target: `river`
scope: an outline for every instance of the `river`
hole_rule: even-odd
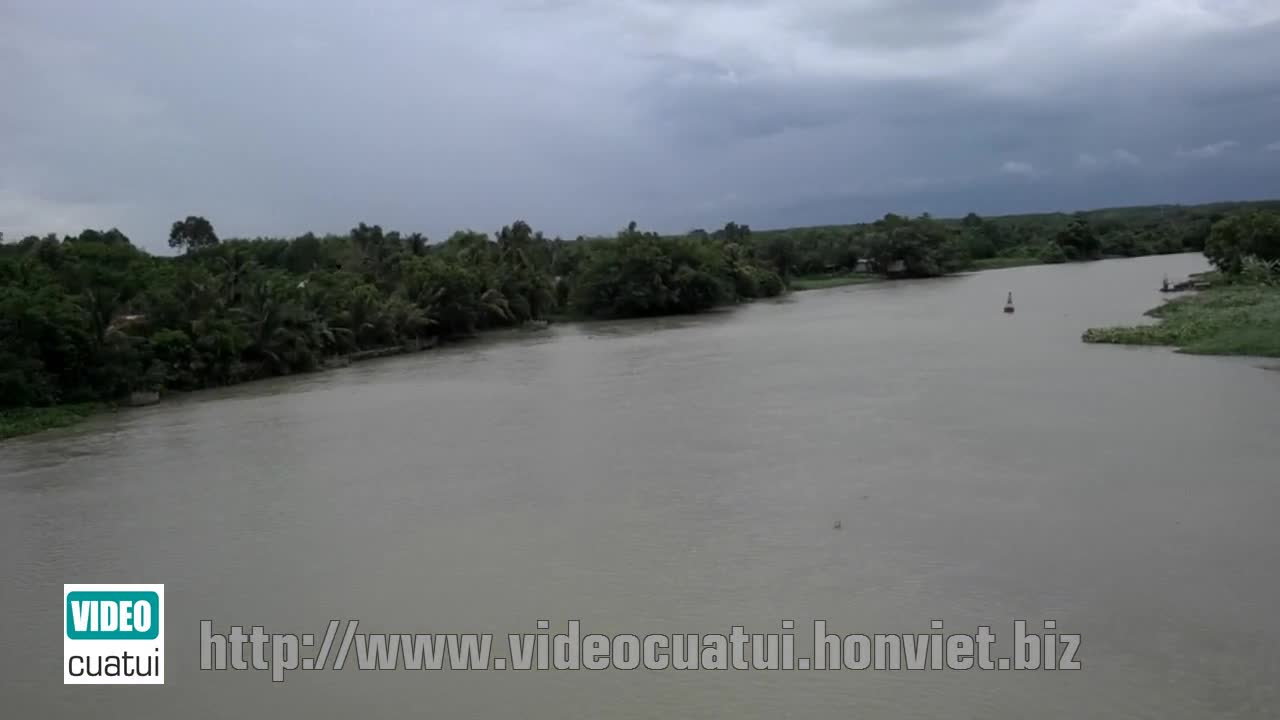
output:
[[[948,278],[813,291],[696,318],[554,326],[321,373],[199,393],[0,445],[0,602],[6,643],[0,653],[0,705],[14,718],[263,717],[779,718],[1256,718],[1280,709],[1280,442],[1280,376],[1259,360],[1185,356],[1164,349],[1085,345],[1079,335],[1089,326],[1131,323],[1160,301],[1159,282],[1204,268],[1203,257],[1184,255],[992,271]],[[795,620],[798,650],[821,618],[837,633],[927,633],[936,618],[952,633],[989,625],[998,637],[1012,635],[1014,620],[1056,620],[1059,633],[1081,633],[1080,670],[1067,672],[683,671],[293,671],[276,685],[265,672],[200,671],[200,621],[322,634],[330,618],[358,618],[362,632],[495,633],[535,633],[537,621],[582,620],[583,632],[678,633],[778,632],[782,619]],[[166,681],[162,688],[61,686],[61,584],[66,583],[165,583]],[[1000,312],[1011,290],[1017,314]]]

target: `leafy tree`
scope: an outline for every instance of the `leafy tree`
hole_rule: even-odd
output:
[[[1039,258],[1043,263],[1050,264],[1056,264],[1068,262],[1067,254],[1057,242],[1050,242],[1044,246],[1044,248],[1040,254]]]
[[[96,235],[86,239],[87,231],[76,241],[66,243],[60,258],[60,273],[64,286],[76,296],[87,315],[95,345],[101,347],[112,324],[129,306],[141,289],[141,267],[145,261],[145,256],[125,239],[122,243],[113,238],[110,242],[99,242]]]
[[[1187,223],[1181,227],[1179,231],[1182,248],[1188,251],[1204,251],[1212,230],[1213,224],[1209,220],[1201,218]]]
[[[312,233],[306,233],[287,244],[283,266],[290,272],[298,274],[309,272],[323,265],[323,242]]]
[[[1054,238],[1054,242],[1061,247],[1070,259],[1095,259],[1100,255],[1101,243],[1093,229],[1084,221],[1077,219],[1072,222]]]
[[[1107,255],[1125,257],[1132,257],[1142,254],[1149,254],[1142,251],[1149,250],[1145,242],[1140,242],[1139,236],[1128,230],[1120,230],[1104,235],[1100,243],[1100,251]],[[1061,248],[1055,241],[1051,245]]]
[[[914,220],[891,214],[875,224],[868,253],[869,259],[880,273],[887,275],[898,275],[908,277],[928,277],[946,274],[964,267],[968,260],[964,250],[957,239],[938,221],[925,217]]]
[[[771,265],[774,270],[784,279],[790,278],[799,260],[799,255],[794,238],[787,235],[776,235],[768,240],[761,250],[762,258]]]
[[[405,238],[406,249],[412,256],[420,256],[426,254],[429,243],[428,237],[420,233],[412,233]]]
[[[749,225],[740,225],[735,222],[728,222],[723,229],[715,232],[713,236],[716,240],[721,240],[727,243],[746,244],[750,240],[752,233]]]
[[[1214,225],[1204,251],[1209,260],[1222,271],[1231,274],[1236,274],[1242,271],[1246,258],[1253,257],[1265,261],[1280,260],[1280,214],[1268,212],[1254,212],[1223,219]]]
[[[86,394],[87,370],[94,358],[92,335],[84,314],[73,298],[54,285],[24,287],[17,284],[0,284],[0,396],[7,405],[46,405],[73,400]]]
[[[961,237],[962,244],[969,256],[975,259],[982,259],[994,257],[997,252],[997,247],[987,235],[978,230],[976,231],[970,228],[966,228]]]
[[[574,306],[582,314],[607,317],[630,317],[699,312],[735,298],[733,281],[729,265],[721,249],[695,239],[662,237],[655,233],[642,232],[632,223],[613,241],[598,241],[590,247],[586,261],[575,279]]]
[[[171,228],[169,236],[169,247],[177,249],[182,249],[187,252],[191,252],[217,245],[219,240],[211,223],[205,218],[198,216],[188,216],[186,219],[174,222]]]

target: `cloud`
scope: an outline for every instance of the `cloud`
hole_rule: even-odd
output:
[[[1229,150],[1239,145],[1238,141],[1230,140],[1225,140],[1189,150],[1179,148],[1177,152],[1177,156],[1201,159],[1215,158],[1219,157]]]
[[[1087,153],[1082,153],[1077,158],[1075,163],[1078,168],[1089,169],[1098,167],[1102,165],[1104,162],[1094,155]]]
[[[1117,149],[1102,157],[1089,153],[1082,153],[1075,159],[1075,167],[1079,169],[1088,170],[1110,167],[1124,167],[1131,168],[1140,166],[1142,162],[1139,156],[1125,149]]]
[[[1141,164],[1141,158],[1137,155],[1125,149],[1118,149],[1112,152],[1112,158],[1115,163],[1120,165],[1133,167]]]
[[[1037,174],[1036,168],[1030,163],[1022,161],[1006,161],[1000,168],[1002,173],[1013,175],[1031,177]]]
[[[1280,152],[1280,141],[1269,143],[1265,148],[1266,151],[1275,152]]]
[[[426,4],[405,0],[107,4],[85,0],[42,2],[0,2],[0,63],[6,97],[0,105],[0,229],[7,236],[115,225],[152,250],[164,250],[168,224],[188,214],[206,214],[223,236],[342,231],[363,220],[439,238],[460,227],[496,228],[521,216],[549,234],[609,233],[632,220],[671,232],[735,219],[755,226],[868,219],[898,207],[944,212],[988,209],[997,197],[1009,210],[1128,204],[1144,198],[1180,203],[1275,193],[1280,167],[1260,167],[1222,143],[1171,154],[1187,138],[1232,138],[1242,147],[1266,147],[1280,121],[1280,6],[1269,0],[442,0]],[[1122,169],[1140,167],[1144,183],[1124,182]]]

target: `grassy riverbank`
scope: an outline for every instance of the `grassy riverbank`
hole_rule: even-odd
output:
[[[978,271],[982,270],[999,269],[1019,267],[1046,264],[1045,261],[1038,257],[1019,256],[1015,257],[997,257],[974,260],[972,264],[972,269]]]
[[[873,283],[888,280],[884,276],[873,273],[855,272],[851,273],[836,273],[801,275],[794,277],[790,282],[789,288],[793,291],[802,291],[817,290],[850,285]],[[961,272],[976,272],[988,270],[1004,269],[1038,265],[1052,264],[1037,256],[1014,256],[1010,257],[996,257],[972,260]]]
[[[843,274],[833,274],[802,276],[793,278],[790,283],[790,289],[794,291],[805,291],[879,282],[885,279],[881,276],[869,273],[847,273]]]
[[[51,429],[71,426],[94,414],[105,409],[109,406],[99,403],[80,403],[82,404],[61,405],[52,407],[0,409],[0,439],[29,434]]]
[[[1123,327],[1089,329],[1083,336],[1084,342],[1095,343],[1177,347],[1180,352],[1195,354],[1280,357],[1280,287],[1258,284],[1250,285],[1214,285],[1196,294],[1177,298],[1150,311],[1146,314],[1161,321],[1155,324]]]
[[[844,286],[874,283],[889,280],[883,276],[875,273],[853,272],[804,275],[797,276],[791,279],[789,289],[793,291],[805,291],[825,289]],[[974,272],[988,270],[1012,268],[1036,265],[1049,264],[1038,257],[1016,256],[1018,257],[998,257],[975,260],[964,270]]]

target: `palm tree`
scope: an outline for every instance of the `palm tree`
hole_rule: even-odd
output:
[[[337,324],[349,332],[357,347],[370,347],[378,345],[383,338],[386,325],[382,301],[377,289],[369,285],[363,285],[356,288],[346,300],[345,307],[337,314]]]
[[[384,309],[385,314],[397,338],[402,341],[418,340],[426,329],[437,324],[436,320],[427,313],[423,308],[401,296],[397,295],[389,299]]]
[[[501,322],[512,322],[513,316],[510,302],[500,289],[490,288],[480,295],[477,302],[481,315],[496,319]],[[474,331],[475,320],[473,318],[470,329]]]
[[[227,305],[232,306],[238,303],[243,291],[243,285],[259,268],[252,258],[238,247],[232,246],[227,255],[220,255],[216,257],[216,261],[221,271],[216,276],[220,281],[222,293]]]

